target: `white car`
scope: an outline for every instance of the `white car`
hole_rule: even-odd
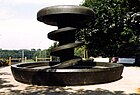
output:
[[[113,57],[111,60],[112,63],[116,63],[127,64],[134,64],[135,62],[135,58],[125,58]]]
[[[118,62],[116,63],[128,64],[134,64],[135,62],[135,58],[118,58]]]

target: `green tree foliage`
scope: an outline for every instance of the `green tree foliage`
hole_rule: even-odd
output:
[[[140,22],[140,1],[138,0],[85,0],[85,2],[81,5],[84,6],[89,7],[93,9],[95,13],[95,17],[94,21],[91,21],[91,23],[88,28],[81,31],[78,33],[81,35],[78,40],[83,40],[83,39],[88,43],[87,47],[89,50],[89,54],[93,56],[124,56],[126,57],[135,56],[135,54],[138,42],[139,42]],[[85,35],[87,36],[83,36],[83,34]]]
[[[50,57],[50,54],[52,50],[53,49],[58,46],[58,43],[56,42],[54,42],[53,45],[52,45],[47,49],[43,50],[39,49],[35,52],[33,58],[35,59],[36,56],[40,58],[45,58]]]
[[[83,46],[75,48],[74,55],[77,56],[78,56],[82,58],[84,53],[83,53],[85,48],[86,47]]]
[[[1,48],[0,53],[0,58],[4,59],[8,59],[9,57],[16,58],[22,58],[22,51],[24,50],[24,56],[28,58],[28,59],[32,59],[33,56],[36,51],[36,50],[33,49],[31,50],[24,49],[18,50],[2,50]]]

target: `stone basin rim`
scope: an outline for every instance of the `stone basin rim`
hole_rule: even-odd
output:
[[[39,67],[40,65],[40,67],[44,66],[48,66],[44,64],[48,63],[50,62],[46,62],[42,61],[44,62],[36,62],[22,63],[11,65],[11,68],[20,69],[22,72],[22,70],[25,71],[23,70],[28,71],[37,71],[52,72],[94,72],[98,71],[96,72],[101,71],[111,71],[111,68],[113,71],[113,67],[115,70],[115,68],[119,68],[124,66],[122,64],[112,63],[97,62],[95,66],[101,66],[106,67],[108,68],[94,68],[95,67],[93,66],[90,67],[94,67],[92,68],[83,68],[85,67],[78,69],[80,68],[53,68],[49,67],[51,68],[41,69],[33,69],[32,67],[28,67],[28,66]],[[53,71],[48,71],[48,70],[52,70]],[[104,66],[105,63],[106,66]]]

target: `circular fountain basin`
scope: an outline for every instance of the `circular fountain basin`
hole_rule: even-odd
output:
[[[23,83],[37,85],[57,86],[80,85],[95,84],[115,81],[121,78],[121,75],[123,71],[123,66],[122,64],[110,63],[96,63],[84,61],[79,64],[78,64],[75,66],[67,68],[51,68],[50,63],[48,62],[44,62],[26,63],[16,64],[11,66],[11,68],[13,75],[15,79],[16,80]],[[84,65],[87,64],[89,65]]]

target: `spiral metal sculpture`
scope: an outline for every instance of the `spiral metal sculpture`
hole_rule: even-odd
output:
[[[64,6],[55,6],[44,8],[38,12],[37,17],[38,20],[47,24],[55,26],[58,26],[58,30],[53,31],[48,34],[48,38],[52,40],[59,41],[59,46],[52,50],[51,55],[58,56],[60,57],[60,64],[55,67],[59,68],[63,68],[71,66],[77,64],[80,60],[81,62],[81,58],[79,57],[74,56],[74,48],[83,44],[80,42],[75,42],[75,33],[77,29],[81,28],[86,27],[86,24],[89,23],[90,20],[93,20],[94,16],[94,12],[90,9],[85,7],[75,6],[66,6],[62,5]]]
[[[78,29],[82,28],[87,27],[87,23],[94,18],[94,14],[93,10],[90,9],[85,7],[79,6],[67,5],[63,6],[59,5],[61,6],[53,6],[44,8],[40,10],[37,14],[37,20],[49,25],[58,26],[58,30],[53,31],[49,33],[48,34],[48,38],[52,40],[59,41],[59,46],[53,49],[51,53],[51,55],[60,57],[60,62],[42,62],[24,63],[13,65],[11,67],[12,72],[15,79],[20,82],[29,84],[42,85],[64,86],[67,85],[79,85],[88,84],[103,83],[117,80],[121,78],[121,76],[123,69],[123,65],[119,64],[111,63],[99,63],[95,62],[83,61],[80,57],[74,56],[74,48],[83,44],[82,42],[76,42],[75,39],[75,34],[77,30]]]

